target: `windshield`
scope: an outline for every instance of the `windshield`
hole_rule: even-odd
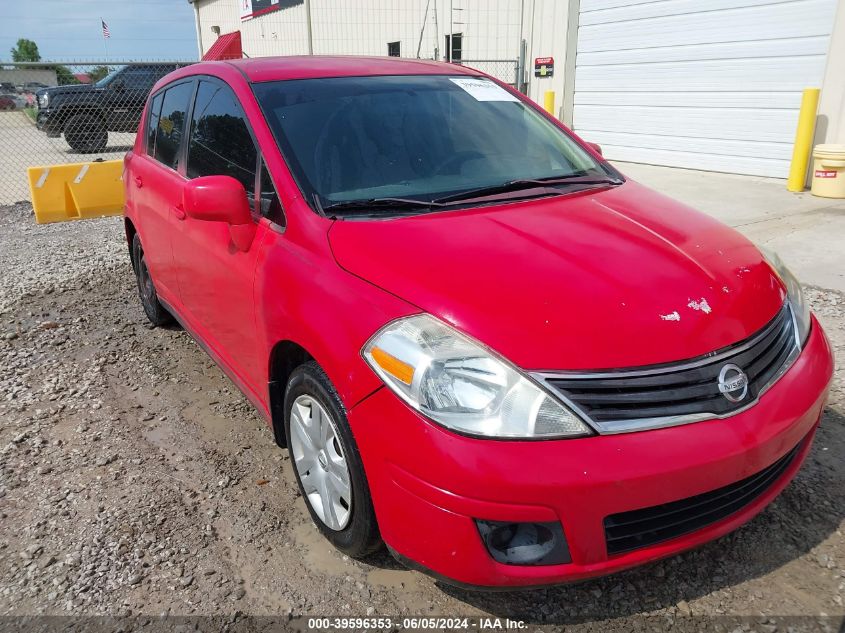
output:
[[[290,167],[306,198],[322,207],[357,201],[391,199],[431,201],[524,180],[586,177],[605,178],[618,175],[595,160],[569,136],[515,96],[486,78],[462,76],[385,76],[324,78],[256,83],[253,90]]]
[[[105,87],[109,85],[118,75],[120,70],[121,70],[125,67],[122,66],[107,75],[96,82],[94,85],[98,87]]]

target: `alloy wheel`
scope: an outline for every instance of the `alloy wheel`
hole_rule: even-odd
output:
[[[290,447],[295,466],[308,502],[315,513],[326,526],[337,531],[344,529],[350,521],[352,506],[352,493],[350,472],[342,449],[335,422],[318,401],[308,395],[300,395],[292,404],[290,419]]]

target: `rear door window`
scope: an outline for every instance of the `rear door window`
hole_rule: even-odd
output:
[[[193,91],[194,83],[189,81],[172,86],[164,92],[160,116],[158,121],[154,151],[154,158],[163,164],[178,171],[179,150],[184,131],[186,114]]]

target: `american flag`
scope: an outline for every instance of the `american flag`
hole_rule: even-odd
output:
[[[110,32],[108,27],[106,23],[101,19],[102,31],[103,37],[106,39],[110,38]]]

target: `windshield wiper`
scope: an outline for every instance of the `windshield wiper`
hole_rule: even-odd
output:
[[[593,176],[576,174],[567,176],[558,176],[534,179],[517,179],[500,184],[466,191],[435,199],[433,203],[443,205],[458,202],[464,202],[472,199],[516,192],[537,188],[543,189],[536,195],[554,195],[561,192],[556,187],[563,185],[572,186],[619,185],[624,181],[608,176]]]
[[[362,210],[367,215],[382,215],[386,213],[393,213],[398,211],[414,209],[430,209],[437,206],[443,206],[438,203],[430,201],[405,198],[386,197],[336,202],[328,205],[320,205],[320,209],[325,215],[329,216],[338,211]]]
[[[562,192],[555,187],[573,186],[618,185],[624,181],[607,176],[590,176],[579,174],[535,179],[519,179],[506,182],[501,184],[474,189],[430,200],[393,197],[363,199],[342,201],[324,205],[314,196],[319,211],[328,217],[333,217],[338,211],[343,216],[345,211],[360,211],[351,215],[358,217],[371,217],[389,215],[414,215],[419,210],[447,207],[481,198],[503,194],[521,193],[533,197],[557,195]],[[532,194],[527,193],[531,189],[538,190]],[[520,196],[507,196],[511,198]]]

